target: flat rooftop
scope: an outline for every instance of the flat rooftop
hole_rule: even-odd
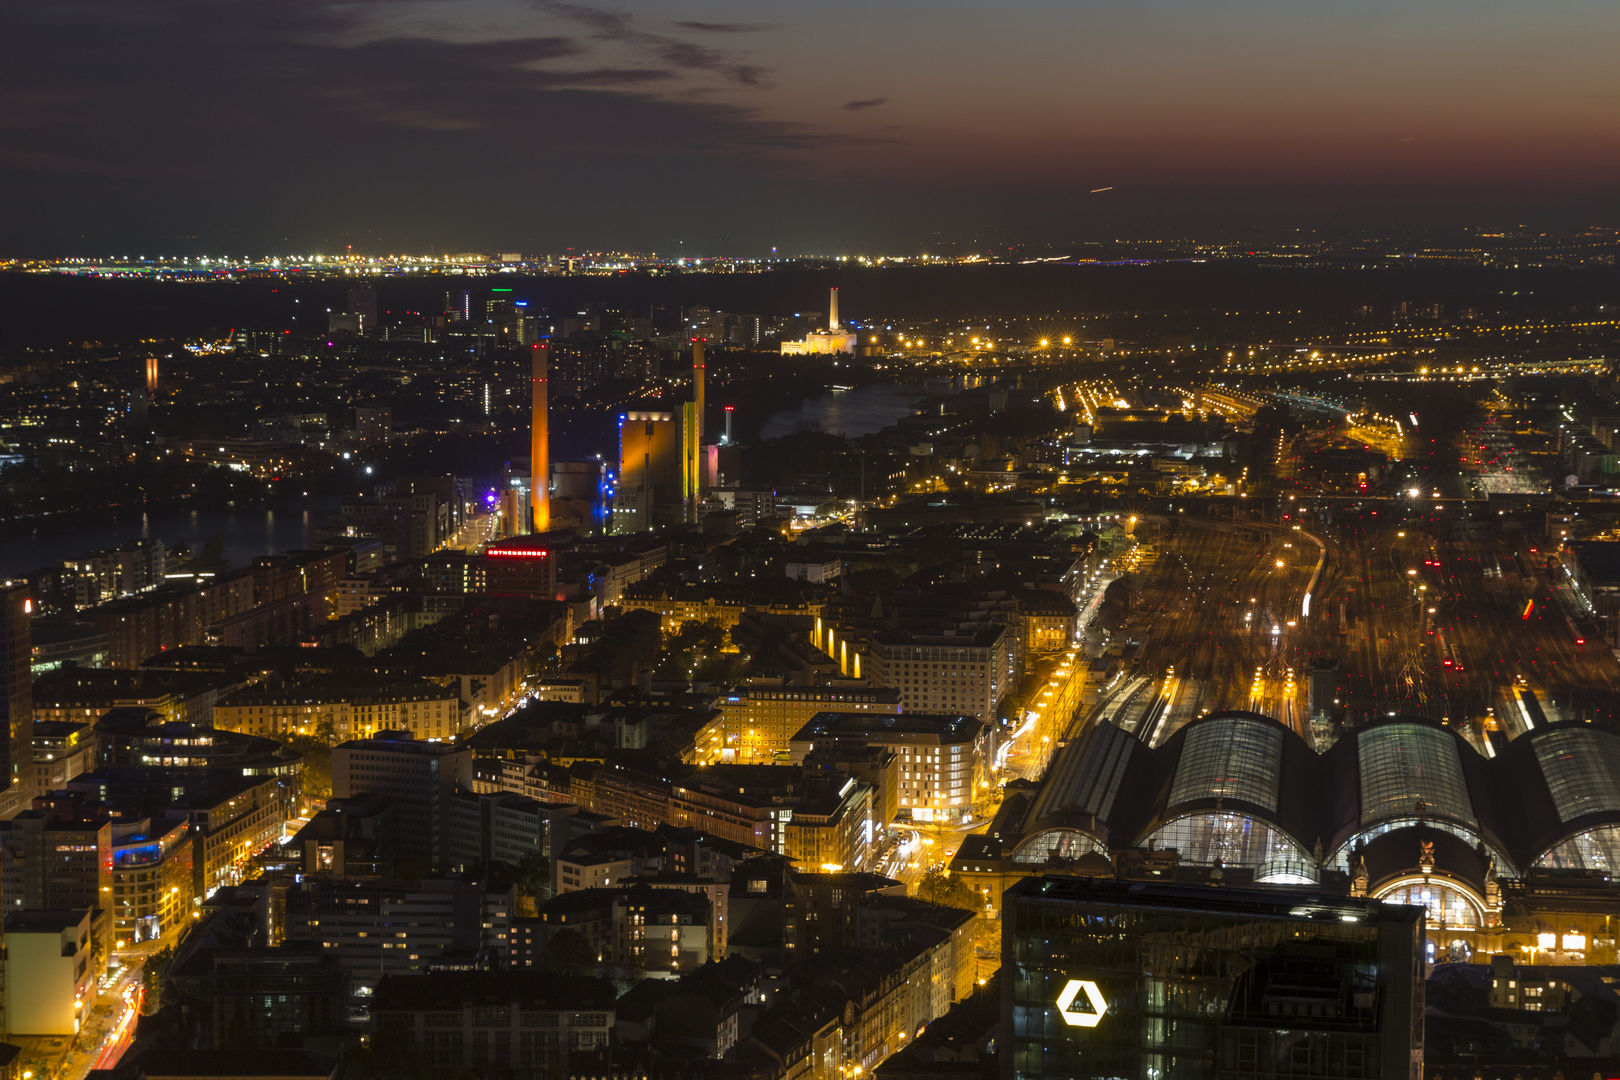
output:
[[[1166,883],[1049,875],[1021,879],[1007,894],[1008,903],[1024,900],[1094,904],[1117,908],[1171,909],[1219,914],[1238,914],[1317,921],[1366,922],[1404,921],[1422,917],[1423,909],[1376,900],[1323,893],[1313,887],[1250,889],[1190,886]]]
[[[858,738],[908,735],[936,736],[944,743],[968,742],[979,736],[984,726],[978,718],[967,715],[912,713],[894,715],[865,712],[824,711],[816,714],[792,738],[792,742],[812,742],[818,739],[837,740],[843,738]]]

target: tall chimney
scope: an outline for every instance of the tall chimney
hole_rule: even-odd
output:
[[[531,531],[538,534],[549,530],[549,429],[548,362],[549,343],[536,343],[532,348],[531,437]]]
[[[838,288],[833,286],[830,290],[829,317],[829,330],[837,330],[839,326],[838,295]]]
[[[725,413],[725,430],[724,441],[728,446],[731,442],[732,432],[732,422],[734,406],[728,405],[724,407]]]
[[[705,338],[693,338],[693,379],[694,395],[693,399],[696,403],[696,433],[697,441],[700,445],[704,436],[705,392],[706,367],[705,362]]]

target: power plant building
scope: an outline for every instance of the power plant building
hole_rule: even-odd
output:
[[[638,412],[623,413],[619,420],[620,450],[618,481],[612,514],[613,532],[620,533],[647,531],[658,520],[684,520],[684,501],[682,455],[684,441],[682,421],[672,412]]]
[[[613,497],[611,531],[616,534],[647,531],[659,524],[698,521],[705,488],[709,485],[711,472],[703,439],[705,399],[705,340],[693,338],[692,399],[681,403],[678,412],[630,412],[620,415],[620,449],[617,483]]]
[[[545,342],[532,346],[531,401],[531,479],[530,490],[531,532],[544,534],[550,527],[549,401],[548,368],[549,348]]]
[[[785,341],[780,344],[781,355],[821,354],[825,355],[842,353],[852,355],[856,353],[858,340],[857,335],[841,327],[838,308],[838,290],[835,286],[830,291],[828,329],[809,332],[801,341]]]

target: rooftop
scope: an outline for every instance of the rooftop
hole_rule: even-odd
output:
[[[59,933],[64,930],[78,926],[88,918],[90,908],[75,910],[28,910],[7,912],[4,916],[4,926],[8,933]]]
[[[1371,899],[1322,894],[1308,889],[1268,888],[1264,890],[1198,887],[1104,878],[1085,878],[1048,875],[1022,879],[1007,892],[1009,901],[1044,901],[1093,904],[1114,908],[1136,908],[1171,909],[1212,914],[1242,914],[1313,921],[1362,922],[1409,921],[1423,918],[1423,909]]]
[[[817,739],[859,738],[907,735],[938,736],[941,742],[952,743],[970,742],[981,734],[984,725],[976,717],[965,715],[911,713],[895,715],[860,712],[840,712],[827,711],[818,713],[792,737],[792,742],[811,742]]]
[[[533,1009],[613,1009],[616,993],[611,981],[587,977],[571,977],[549,972],[510,970],[467,972],[430,972],[422,975],[386,976],[376,986],[371,1007],[377,1011],[395,1010],[454,1009],[473,1004],[514,1004]]]

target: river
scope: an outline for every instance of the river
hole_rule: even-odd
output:
[[[273,510],[261,506],[236,510],[138,513],[89,525],[37,526],[10,525],[0,537],[0,576],[21,576],[37,568],[57,564],[92,551],[118,547],[125,541],[143,538],[159,539],[172,547],[177,541],[186,541],[195,555],[217,531],[222,537],[225,555],[235,570],[249,566],[254,557],[312,546],[314,527],[337,510],[337,500],[306,507],[300,499],[291,509]]]
[[[808,421],[824,431],[853,438],[875,433],[915,411],[915,402],[925,394],[943,392],[948,384],[941,382],[938,386],[913,384],[877,384],[844,391],[837,391],[805,401],[795,409],[780,411],[771,416],[761,428],[760,437],[764,439],[776,438],[790,433],[802,422]]]

